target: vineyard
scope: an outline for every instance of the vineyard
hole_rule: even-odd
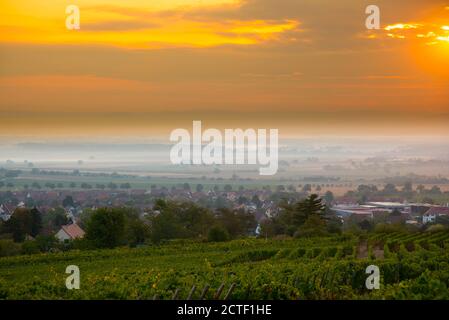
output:
[[[74,251],[0,258],[0,299],[171,299],[175,296],[179,299],[216,298],[217,289],[224,286],[225,293],[232,284],[233,290],[229,292],[228,299],[449,299],[449,234],[446,230],[432,233],[377,233],[362,237],[350,236],[304,239],[249,239],[220,243],[203,243],[183,241],[175,241],[158,246],[89,251]],[[67,265],[78,265],[81,275],[81,288],[77,290],[68,290],[65,285]],[[365,285],[367,276],[366,269],[370,265],[379,266],[381,277],[379,290],[368,290]]]

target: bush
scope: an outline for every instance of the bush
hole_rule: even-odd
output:
[[[126,209],[120,208],[100,208],[93,212],[88,221],[87,224],[86,238],[94,243],[97,248],[113,248],[121,244],[124,238],[125,228],[125,215]]]
[[[208,234],[208,241],[211,242],[221,242],[228,241],[229,239],[229,235],[227,231],[227,230],[222,227],[218,226],[211,228]]]
[[[311,215],[305,222],[304,224],[300,226],[296,232],[295,231],[294,237],[298,238],[303,237],[320,237],[328,235],[328,234],[325,221],[318,215]]]
[[[26,241],[22,243],[21,253],[24,254],[36,254],[40,252],[40,249],[38,244],[34,241]]]
[[[21,251],[21,245],[11,240],[0,240],[0,257],[11,256],[15,255],[19,255]]]
[[[400,224],[392,224],[380,223],[375,226],[374,231],[376,233],[387,233],[402,232],[407,232],[406,227]]]
[[[303,257],[306,253],[306,249],[304,248],[297,248],[297,249],[292,251],[289,256],[289,258],[293,259],[295,258],[299,258]]]
[[[447,230],[447,229],[444,225],[440,224],[434,224],[436,225],[432,225],[426,229],[426,232],[435,233],[435,232],[439,232]]]
[[[96,245],[94,242],[94,241],[84,238],[79,238],[72,240],[69,244],[69,249],[82,250],[91,250],[96,249]]]
[[[352,246],[346,245],[348,246],[344,246],[341,250],[342,250],[342,257],[348,257],[354,255],[354,247]]]

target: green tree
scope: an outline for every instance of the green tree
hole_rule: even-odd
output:
[[[151,229],[151,235],[152,241],[157,243],[163,240],[182,238],[206,238],[211,225],[214,225],[214,218],[211,212],[207,208],[200,207],[193,203],[187,202],[183,203],[179,203],[172,201],[164,201],[158,200],[153,208],[156,213],[149,217]]]
[[[34,237],[35,237],[38,235],[42,228],[42,216],[38,209],[35,207],[30,210],[31,220],[31,226],[30,235]]]
[[[254,195],[251,201],[256,205],[256,207],[260,209],[261,208],[263,203],[262,202],[257,195]]]
[[[36,254],[40,252],[40,250],[38,244],[34,241],[25,241],[22,243],[21,252],[23,254]]]
[[[51,228],[51,229],[55,230],[59,229],[62,225],[64,225],[68,224],[68,219],[64,208],[60,207],[57,207],[52,209],[45,214],[43,218],[43,222],[46,226]]]
[[[403,192],[408,193],[412,193],[413,191],[413,185],[411,181],[407,181],[404,183]]]
[[[226,229],[231,239],[240,236],[246,236],[254,231],[257,225],[254,215],[250,213],[243,210],[233,210],[226,208],[222,208],[217,210],[216,215],[216,219],[219,225]]]
[[[25,208],[17,208],[14,212],[9,220],[5,223],[5,227],[6,231],[12,234],[15,242],[23,242],[27,234],[33,237],[37,236],[42,227],[41,216],[40,212],[35,208],[31,209]]]
[[[307,218],[303,224],[299,227],[297,232],[295,233],[295,237],[315,237],[324,236],[328,234],[325,220],[318,214],[312,214],[307,217]]]
[[[319,196],[315,194],[311,194],[310,196],[303,200],[297,203],[293,207],[293,214],[292,216],[294,225],[298,227],[305,223],[306,220],[312,215],[317,215],[323,217],[325,213],[326,208]]]
[[[317,215],[325,221],[326,211],[326,207],[322,200],[315,194],[311,194],[310,196],[294,204],[284,203],[280,205],[281,209],[279,215],[271,219],[271,222],[264,227],[267,228],[274,234],[284,234],[293,236],[300,226],[302,226],[311,215]]]
[[[425,190],[425,186],[421,184],[417,186],[417,191],[421,194],[423,194]]]
[[[113,190],[117,189],[117,185],[116,184],[111,182],[111,183],[108,184],[108,188]]]
[[[55,236],[53,235],[46,236],[44,235],[38,235],[35,240],[35,242],[39,248],[40,251],[43,252],[47,252],[51,249],[57,247],[59,243]]]
[[[334,201],[334,196],[332,192],[330,191],[326,191],[325,195],[324,193],[323,199],[327,206],[330,207]]]
[[[74,207],[75,204],[74,203],[73,197],[69,195],[67,195],[64,199],[62,203],[63,207]]]
[[[40,184],[36,182],[33,182],[31,186],[33,187],[31,188],[37,189],[41,189],[42,188]]]
[[[384,186],[383,193],[388,195],[395,194],[398,192],[395,185],[393,184],[389,183]]]
[[[226,229],[220,226],[215,226],[210,229],[208,235],[208,241],[211,242],[223,242],[229,240],[229,235]]]
[[[121,208],[101,208],[94,211],[87,222],[86,235],[86,239],[92,242],[97,248],[113,248],[123,243],[125,230],[125,219],[124,210]]]
[[[440,187],[436,186],[434,186],[430,189],[429,193],[436,195],[438,195],[442,194]]]
[[[305,184],[302,189],[303,192],[311,192],[312,190],[312,186],[309,184]]]
[[[140,244],[143,244],[149,236],[149,228],[147,224],[146,224],[140,219],[138,211],[130,208],[124,208],[125,222],[125,239],[127,244],[133,247]]]

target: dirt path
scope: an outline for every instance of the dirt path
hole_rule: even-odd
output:
[[[368,245],[366,241],[363,241],[359,243],[357,247],[357,258],[359,259],[363,259],[368,257]]]
[[[384,252],[383,248],[382,248],[378,246],[377,245],[374,249],[373,247],[373,253],[376,259],[384,259]]]
[[[361,241],[357,246],[357,258],[359,259],[363,259],[368,257],[369,250],[367,241]],[[373,248],[372,252],[376,259],[384,259],[384,252],[383,248],[378,245],[377,245]]]

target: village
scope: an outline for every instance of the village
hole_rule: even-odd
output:
[[[159,199],[165,199],[181,203],[190,202],[214,210],[222,208],[245,212],[253,216],[257,223],[257,227],[252,234],[256,235],[260,233],[260,225],[270,219],[276,218],[284,205],[304,198],[313,192],[304,187],[297,190],[286,189],[281,186],[274,190],[266,188],[252,190],[241,187],[234,191],[230,185],[224,190],[214,189],[206,190],[199,184],[194,192],[188,183],[178,187],[170,188],[153,186],[149,189],[109,190],[38,190],[0,191],[0,220],[6,223],[17,209],[34,208],[41,214],[44,222],[49,221],[57,214],[64,216],[61,220],[67,224],[56,223],[56,227],[49,222],[44,223],[42,233],[48,235],[53,235],[62,242],[84,237],[84,230],[78,225],[84,212],[106,207],[118,208],[123,207],[130,207],[136,210],[142,219],[149,215],[154,214],[154,204]],[[329,213],[339,220],[343,229],[353,226],[366,230],[373,229],[375,225],[380,223],[398,225],[406,225],[421,229],[433,224],[449,224],[449,204],[419,203],[404,201],[390,201],[389,197],[373,197],[377,201],[368,201],[362,202],[350,192],[344,196],[336,197],[330,191],[324,192],[320,189],[320,195],[327,207]],[[27,239],[32,239],[31,235],[27,235]]]

